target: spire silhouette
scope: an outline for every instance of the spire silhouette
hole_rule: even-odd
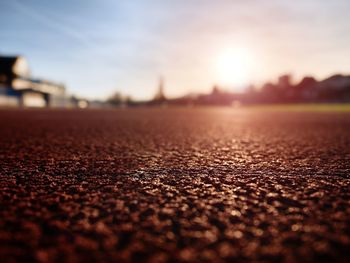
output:
[[[164,81],[163,77],[160,77],[159,80],[159,84],[157,92],[154,98],[155,101],[162,101],[166,100],[166,98],[164,94]]]

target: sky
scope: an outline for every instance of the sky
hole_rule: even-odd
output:
[[[194,93],[209,92],[215,84],[222,85],[227,89],[237,92],[239,80],[245,75],[244,81],[240,85],[251,83],[258,86],[269,80],[275,80],[280,74],[292,74],[294,82],[306,75],[312,75],[319,79],[325,78],[336,73],[350,74],[350,17],[348,13],[350,9],[350,0],[247,0],[243,1],[233,0],[85,0],[56,1],[36,0],[0,0],[0,55],[24,55],[29,63],[33,77],[41,78],[64,83],[69,93],[86,98],[104,99],[115,92],[131,95],[135,100],[151,99],[156,93],[160,76],[164,79],[166,96],[173,97]],[[245,54],[244,58],[234,55],[230,62],[228,53]],[[224,78],[232,78],[232,83],[225,82]]]

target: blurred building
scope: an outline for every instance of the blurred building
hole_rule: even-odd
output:
[[[70,102],[66,95],[64,85],[40,79],[35,79],[31,77],[29,66],[25,58],[20,56],[0,56],[0,106],[13,106],[36,107],[68,107]]]

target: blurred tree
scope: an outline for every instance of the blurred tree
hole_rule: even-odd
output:
[[[130,105],[134,102],[133,101],[131,97],[131,96],[126,95],[126,96],[121,94],[120,92],[115,92],[114,94],[107,99],[107,102],[114,106],[125,106]]]
[[[107,101],[111,104],[115,106],[118,106],[122,104],[123,100],[123,98],[120,92],[116,92],[111,96],[109,97]]]
[[[283,75],[281,75],[278,79],[278,85],[277,83],[278,88],[286,89],[291,87],[291,75],[287,74]]]

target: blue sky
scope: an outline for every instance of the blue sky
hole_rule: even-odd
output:
[[[105,98],[116,90],[130,95],[137,99],[149,99],[155,94],[159,76],[163,75],[165,79],[165,92],[170,96],[177,96],[191,92],[205,92],[210,90],[213,84],[221,82],[213,68],[216,58],[227,48],[244,48],[253,55],[254,59],[250,81],[258,85],[281,74],[291,73],[296,81],[304,75],[313,75],[320,79],[335,73],[350,73],[350,17],[347,13],[350,9],[350,1],[346,0],[298,0],[294,1],[274,0],[248,0],[244,1],[226,0],[144,0],[134,1],[94,0],[49,1],[39,0],[0,0],[0,54],[20,54],[27,57],[34,76],[65,83],[71,93],[90,98]]]

